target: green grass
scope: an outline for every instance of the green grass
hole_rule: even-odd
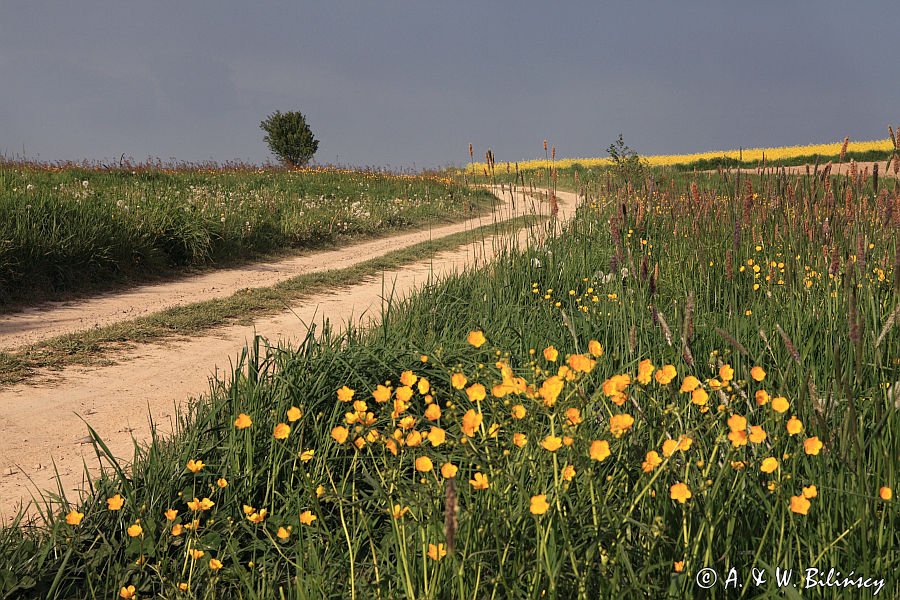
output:
[[[566,231],[522,252],[510,252],[485,269],[449,278],[386,310],[377,329],[309,337],[296,348],[249,347],[230,385],[216,385],[181,418],[176,435],[138,451],[128,474],[112,470],[83,501],[46,506],[46,525],[23,522],[0,533],[0,589],[13,596],[111,596],[130,584],[144,597],[529,598],[702,597],[694,579],[704,566],[717,569],[720,580],[711,597],[806,597],[812,591],[775,589],[774,568],[794,569],[831,568],[886,580],[882,598],[900,594],[900,537],[897,502],[879,499],[879,487],[898,485],[900,415],[886,387],[900,378],[900,328],[888,324],[899,301],[897,212],[864,188],[837,177],[825,182],[802,178],[765,177],[737,182],[706,175],[695,182],[675,178],[655,195],[625,191],[616,180],[585,189],[588,199]],[[767,439],[740,445],[740,416],[766,432]],[[456,549],[438,561],[428,557],[429,545],[448,544],[452,532]],[[818,488],[805,515],[791,510],[811,484]],[[723,581],[732,566],[739,571],[744,588],[725,591]],[[658,381],[647,364],[678,371],[669,384]],[[448,526],[444,509],[455,496],[459,509],[457,526]],[[667,440],[691,439],[690,447],[666,456]],[[748,585],[751,568],[767,569],[765,586]],[[216,503],[208,510],[192,512],[186,503],[195,497]],[[85,515],[79,526],[66,525],[65,514],[75,506]],[[126,499],[122,511],[108,511],[106,500],[117,493]],[[706,393],[679,392],[690,374]],[[459,467],[452,486],[439,470],[447,462]],[[477,348],[466,341],[470,331],[482,331],[487,341]],[[789,404],[782,414],[782,401],[757,404],[760,389]],[[681,482],[692,494],[683,504],[671,496]],[[817,456],[804,450],[814,435],[825,445]],[[346,385],[366,406],[341,401]],[[564,444],[553,452],[541,446],[549,435]],[[292,428],[284,440],[272,436],[280,422]],[[254,421],[246,430],[233,425],[241,413]],[[196,474],[184,468],[189,459],[207,464]],[[846,590],[830,587],[820,595],[844,598]],[[478,489],[469,482],[486,474],[490,487]],[[610,453],[590,453],[594,442],[606,442]],[[754,365],[768,372],[761,382],[750,377]],[[779,463],[771,474],[760,469],[768,457]],[[140,519],[142,533],[131,538],[127,529]],[[303,410],[300,420],[288,421],[293,405]],[[391,387],[390,399],[382,404],[380,386]],[[645,471],[653,451],[663,460]],[[180,511],[173,522],[163,515],[169,508]],[[188,549],[203,549],[204,557],[192,559]],[[532,514],[544,496],[547,512]],[[793,416],[804,430],[786,429]],[[177,531],[197,517],[196,529]],[[211,556],[224,565],[211,571]]]
[[[298,170],[231,168],[191,168],[169,169],[144,166],[114,169],[67,167],[0,162],[0,309],[47,299],[56,299],[177,274],[191,268],[228,265],[265,255],[299,249],[319,248],[355,238],[381,235],[394,230],[457,220],[487,211],[492,203],[488,193],[467,189],[435,175],[408,175],[332,169]]]
[[[227,298],[202,301],[168,309],[143,317],[57,337],[11,352],[0,352],[0,386],[30,381],[42,371],[63,369],[68,366],[109,364],[126,347],[133,344],[155,342],[177,336],[197,335],[215,327],[244,322],[285,310],[298,301],[313,294],[352,286],[375,274],[433,257],[441,252],[482,239],[487,235],[500,236],[511,234],[524,227],[535,227],[543,218],[536,216],[522,216],[412,245],[360,263],[350,267],[299,275],[270,287],[245,289]]]

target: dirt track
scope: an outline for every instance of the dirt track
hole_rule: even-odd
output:
[[[272,340],[289,342],[305,336],[309,324],[329,320],[332,324],[369,323],[378,316],[384,295],[406,296],[430,277],[438,277],[491,260],[504,241],[489,238],[362,281],[358,285],[332,293],[316,294],[285,313],[257,320],[252,326],[232,326],[211,331],[208,335],[162,344],[148,344],[123,353],[117,365],[66,370],[50,384],[16,386],[0,391],[0,502],[0,524],[7,522],[21,501],[27,502],[36,489],[55,489],[53,463],[58,469],[63,488],[70,494],[83,486],[83,460],[94,470],[98,467],[91,445],[84,443],[88,431],[80,416],[92,425],[117,457],[130,460],[134,440],[145,443],[150,437],[150,415],[162,434],[170,433],[178,405],[209,390],[209,377],[227,371],[245,344],[257,333]],[[21,339],[39,339],[53,331],[73,331],[98,323],[130,318],[172,305],[227,295],[247,286],[243,273],[265,286],[309,270],[345,267],[405,245],[475,227],[478,222],[468,222],[361,244],[337,251],[291,259],[293,272],[279,262],[279,270],[258,265],[228,271],[231,287],[187,281],[170,286],[154,286],[121,294],[130,300],[112,296],[40,312],[45,318],[36,321],[35,333],[26,332],[23,324],[15,334]],[[566,221],[574,214],[576,194],[559,192],[559,220]],[[518,215],[535,205],[546,214],[547,203],[534,203],[518,195],[516,205]],[[504,219],[514,216],[508,202],[501,210]],[[528,232],[521,231],[515,241],[524,244]],[[130,305],[143,297],[147,304]],[[133,307],[123,314],[121,306]]]
[[[510,202],[498,205],[493,213],[456,223],[417,230],[354,244],[334,250],[304,254],[280,260],[248,264],[237,268],[216,270],[200,275],[163,283],[137,287],[123,292],[106,294],[79,301],[48,303],[19,312],[0,316],[0,351],[34,343],[57,336],[148,315],[165,309],[203,300],[225,298],[242,289],[268,287],[297,275],[349,267],[368,259],[395,250],[510,218],[513,214]]]

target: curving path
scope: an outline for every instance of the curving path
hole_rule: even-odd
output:
[[[250,326],[232,326],[216,329],[201,336],[158,344],[147,344],[123,352],[115,365],[65,370],[49,383],[16,385],[0,391],[0,525],[9,521],[22,503],[27,503],[38,490],[56,489],[55,470],[59,472],[61,486],[72,499],[83,484],[84,462],[95,472],[99,466],[87,439],[87,429],[82,418],[93,426],[115,456],[129,460],[135,444],[150,440],[150,417],[162,435],[172,432],[179,404],[209,391],[210,378],[226,374],[246,343],[259,333],[274,344],[303,338],[312,322],[369,324],[377,318],[385,295],[406,296],[430,278],[485,264],[510,240],[488,238],[370,278],[336,292],[315,294],[283,313],[259,319]],[[193,280],[143,288],[42,312],[48,322],[38,319],[31,328],[19,320],[20,332],[0,334],[9,346],[10,335],[33,339],[92,326],[145,314],[174,304],[227,295],[249,285],[241,276],[253,277],[262,286],[305,272],[345,267],[400,247],[485,224],[483,219],[368,242],[339,250],[212,274]],[[516,192],[515,203],[508,188],[498,194],[505,200],[495,215],[500,220],[528,212],[549,213],[549,202]],[[560,223],[573,217],[578,199],[574,193],[558,192]],[[525,229],[515,236],[515,244],[528,243],[528,233]],[[214,276],[230,283],[210,284]]]

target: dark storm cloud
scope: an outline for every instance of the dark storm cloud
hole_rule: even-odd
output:
[[[887,123],[899,120],[900,81],[892,68],[899,10],[896,2],[772,2],[737,3],[716,1],[648,2],[601,6],[594,2],[431,3],[396,0],[376,3],[176,2],[131,3],[84,0],[76,3],[6,2],[0,5],[0,152],[56,159],[143,157],[262,161],[268,156],[257,124],[272,110],[303,110],[321,141],[317,160],[364,165],[423,166],[465,161],[469,141],[482,152],[490,145],[500,159],[530,158],[541,154],[541,140],[549,138],[564,156],[598,156],[619,132],[644,154],[831,141],[849,135],[859,140],[884,137]]]

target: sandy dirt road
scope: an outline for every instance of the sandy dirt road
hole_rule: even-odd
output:
[[[145,443],[150,437],[150,415],[161,433],[171,432],[178,406],[189,399],[208,392],[210,377],[228,372],[246,343],[259,333],[273,344],[304,338],[311,323],[329,320],[334,326],[351,322],[364,325],[375,321],[387,292],[403,298],[430,278],[481,265],[490,260],[505,242],[526,243],[528,231],[523,230],[510,241],[490,238],[363,280],[357,285],[331,293],[318,294],[299,303],[290,311],[257,320],[252,326],[231,326],[210,331],[207,335],[159,344],[148,344],[122,352],[116,365],[66,370],[50,384],[20,385],[0,390],[0,515],[0,523],[8,522],[21,502],[27,503],[37,490],[56,489],[54,463],[63,488],[70,496],[83,487],[83,461],[95,472],[99,466],[91,446],[86,442],[87,430],[83,417],[105,441],[114,455],[127,461],[132,456],[134,440]],[[578,198],[573,193],[559,192],[559,223],[573,216]],[[546,215],[547,202],[533,202],[521,195],[517,197],[517,212],[535,205]],[[383,253],[398,246],[397,237],[386,243]],[[327,262],[320,258],[317,262],[331,267],[352,265]],[[353,254],[362,254],[357,246]],[[372,254],[355,259],[372,258]]]
[[[242,289],[268,287],[301,274],[345,268],[387,252],[511,218],[515,213],[511,202],[499,203],[492,213],[460,222],[415,230],[353,244],[333,250],[307,253],[279,260],[253,263],[234,268],[217,270],[168,282],[141,286],[121,292],[115,292],[73,302],[52,302],[11,314],[0,315],[0,351],[31,344],[54,337],[148,315],[166,309],[198,301],[227,297]]]

